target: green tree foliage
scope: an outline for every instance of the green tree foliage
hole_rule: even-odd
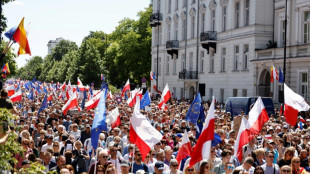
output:
[[[53,60],[60,61],[61,61],[64,55],[71,51],[72,50],[77,50],[78,48],[78,47],[75,42],[70,41],[66,40],[61,40],[56,46],[56,47],[52,49],[52,51],[51,56],[55,59]]]
[[[43,60],[40,56],[37,56],[33,57],[28,60],[27,59],[27,64],[23,67],[19,69],[18,70],[16,74],[16,76],[17,76],[24,80],[32,80],[34,78],[39,79],[40,76],[42,72],[43,66]]]

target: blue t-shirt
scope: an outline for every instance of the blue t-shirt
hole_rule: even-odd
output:
[[[148,173],[148,169],[147,165],[146,165],[143,163],[140,164],[142,165],[139,165],[134,162],[133,167],[133,172],[134,174],[139,170],[143,170],[147,173]]]

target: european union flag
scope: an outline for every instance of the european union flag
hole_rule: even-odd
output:
[[[36,89],[38,93],[42,93],[42,92],[39,85],[38,85],[34,88]]]
[[[151,99],[148,91],[146,91],[146,92],[143,96],[140,102],[140,109],[144,109],[146,105],[147,106],[151,104]]]
[[[85,107],[85,102],[87,97],[86,92],[86,90],[84,90],[83,100],[82,101],[81,105],[82,111]]]
[[[16,26],[14,27],[13,27],[8,31],[5,33],[5,36],[9,39],[11,40],[17,28]],[[15,42],[14,38],[13,41]]]
[[[40,112],[44,110],[44,109],[48,107],[47,96],[47,94],[46,94],[43,101],[41,106],[39,110],[37,115],[39,115]]]
[[[45,93],[48,93],[46,85],[45,87],[44,85],[43,90]]]
[[[97,148],[98,144],[99,135],[103,129],[104,130],[107,131],[106,116],[106,103],[107,89],[106,87],[103,95],[101,95],[101,96],[98,104],[95,111],[95,115],[92,126],[91,133],[91,142],[95,150]]]
[[[279,83],[284,83],[284,76],[280,67],[279,68]]]
[[[218,144],[222,142],[220,135],[219,135],[215,133],[214,134],[214,138],[211,143],[211,146],[214,147]]]
[[[99,90],[103,90],[104,88],[108,89],[108,84],[103,81],[101,85],[101,89]]]
[[[200,135],[203,128],[203,124],[205,121],[205,116],[203,106],[201,106],[200,109],[200,113],[196,123],[196,138],[198,139]]]
[[[28,97],[28,99],[33,100],[34,100],[34,98],[33,89],[32,89],[29,94]]]
[[[195,98],[190,107],[187,113],[185,120],[193,124],[196,124],[201,110],[201,98],[200,93],[198,93]]]

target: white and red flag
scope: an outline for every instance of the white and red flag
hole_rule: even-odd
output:
[[[107,95],[107,96],[109,99],[113,99],[113,96],[111,91],[110,89]]]
[[[183,133],[182,141],[180,145],[176,159],[180,165],[181,163],[181,161],[185,158],[189,156],[191,156],[191,152],[192,148],[191,147],[191,143],[189,139],[187,131],[185,129],[184,135]]]
[[[88,111],[89,110],[93,108],[96,108],[99,102],[100,98],[103,93],[102,90],[101,92],[96,94],[97,95],[94,95],[92,99],[87,102],[86,101],[85,107]]]
[[[278,72],[274,66],[272,66],[271,69],[271,76],[270,81],[273,82],[275,78],[276,79],[279,80],[278,73]]]
[[[118,126],[122,124],[121,123],[120,115],[118,107],[116,107],[116,108],[112,110],[110,114],[108,115],[106,119],[106,123],[110,124],[112,129],[113,129]]]
[[[15,88],[14,84],[12,85],[10,85],[6,87],[7,92],[8,90],[8,95],[9,97],[13,95],[15,92]]]
[[[73,93],[70,97],[69,99],[65,104],[62,109],[63,114],[66,115],[68,111],[68,110],[72,109],[76,107],[78,108],[77,94],[75,93]]]
[[[265,107],[261,98],[259,96],[249,113],[249,119],[247,120],[243,117],[242,121],[237,137],[234,149],[235,149],[235,156],[240,160],[238,161],[242,161],[242,147],[245,145],[252,139],[257,135],[259,135],[259,133],[263,127],[265,123],[269,120],[269,117]]]
[[[21,101],[22,97],[22,92],[19,90],[17,93],[13,94],[10,98],[12,101],[13,102]]]
[[[166,104],[169,100],[171,97],[171,95],[168,84],[167,83],[162,93],[160,102],[159,103],[159,108],[160,108],[164,110],[168,109],[166,105]]]
[[[130,84],[129,79],[128,79],[122,91],[121,97],[122,96],[123,97],[126,91],[129,90],[130,90]]]
[[[293,91],[284,83],[284,115],[286,119],[286,122],[292,126],[295,126],[297,121],[298,113],[298,112],[303,111],[308,111],[310,108],[309,106],[303,97]]]
[[[134,110],[133,115],[131,119],[130,132],[129,131],[130,137],[130,142],[136,145],[139,149],[141,153],[142,157],[142,161],[143,161],[145,157],[146,157],[150,150],[156,144],[163,138],[163,135],[158,131],[154,128],[144,115],[140,113],[140,100],[138,97]]]
[[[77,78],[77,86],[81,92],[84,92],[85,88],[79,78]]]
[[[131,107],[133,107],[135,105],[137,97],[139,97],[141,99],[143,95],[142,92],[142,90],[138,89],[136,89],[130,92],[130,96],[127,100],[126,103]]]
[[[194,165],[198,162],[205,159],[208,160],[209,160],[211,149],[211,145],[212,141],[214,138],[215,122],[215,118],[214,114],[215,110],[215,100],[213,95],[212,100],[212,102],[209,108],[208,112],[203,128],[195,146],[194,145],[193,149],[190,162],[189,165],[190,167]]]
[[[60,87],[61,90],[64,91],[66,90],[66,82],[64,82]]]

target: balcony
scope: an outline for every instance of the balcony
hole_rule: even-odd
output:
[[[215,54],[216,52],[216,46],[217,36],[217,32],[215,31],[206,31],[208,32],[204,32],[200,33],[200,41],[202,45],[202,47],[206,49],[208,54],[209,54],[209,51],[211,47],[214,51]]]
[[[169,40],[171,41],[167,41],[166,44],[166,49],[168,54],[171,55],[172,58],[176,57],[177,58],[178,58],[178,54],[179,42],[178,40]]]
[[[184,70],[180,72],[179,73],[179,79],[184,79],[184,80],[188,79],[192,79],[197,80],[198,78],[198,72],[196,71],[190,71]]]
[[[153,11],[152,15],[150,17],[150,26],[153,27],[159,26],[161,21],[162,21],[162,17],[161,13],[158,12],[160,11]]]

